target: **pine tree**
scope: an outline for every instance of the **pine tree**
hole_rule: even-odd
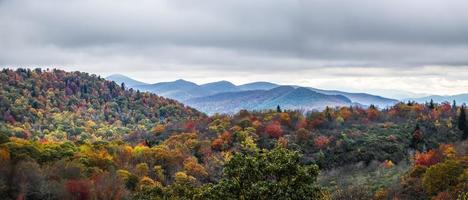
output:
[[[277,105],[277,112],[282,112],[282,111],[279,105]]]
[[[434,109],[435,107],[435,105],[433,99],[431,99],[429,103],[429,106],[428,106],[430,109]]]
[[[468,138],[468,125],[466,125],[463,132],[462,139],[464,140]]]
[[[461,130],[465,130],[467,125],[466,124],[466,114],[465,107],[463,104],[460,109],[460,113],[458,119],[458,128]]]

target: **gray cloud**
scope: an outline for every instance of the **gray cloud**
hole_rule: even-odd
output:
[[[396,76],[400,70],[410,68],[414,77],[431,75],[444,76],[443,72],[424,71],[424,66],[442,66],[467,72],[468,60],[468,2],[464,0],[388,0],[384,1],[366,0],[257,0],[253,1],[235,0],[218,0],[196,1],[172,0],[151,1],[147,0],[123,0],[119,1],[101,0],[0,0],[0,66],[34,65],[65,66],[100,73],[143,71],[163,71],[175,73],[192,74],[197,71],[215,75],[236,74],[249,70],[260,74],[289,73],[303,73],[313,71],[329,71],[325,76],[356,77],[357,73],[340,70],[344,68],[367,68],[384,69],[389,76]],[[456,75],[445,78],[461,79]],[[366,77],[366,69],[359,76]]]

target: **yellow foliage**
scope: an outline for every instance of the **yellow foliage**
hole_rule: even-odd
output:
[[[226,162],[230,160],[231,160],[231,159],[233,156],[231,152],[222,152],[225,163]]]
[[[444,156],[448,158],[454,158],[456,154],[456,151],[453,145],[451,144],[441,144],[443,145],[439,145],[441,146],[439,147]]]
[[[188,158],[183,162],[184,168],[184,170],[186,170],[188,174],[195,176],[207,177],[208,175],[208,173],[204,167],[198,163],[196,159],[193,157],[189,158]]]
[[[283,122],[289,122],[290,121],[290,117],[288,113],[284,112],[283,113],[279,113],[280,120]]]
[[[383,188],[379,188],[381,189],[377,190],[374,196],[374,199],[377,200],[383,200],[387,199],[388,193],[389,192],[385,189]]]
[[[121,179],[126,181],[130,176],[132,174],[126,170],[117,170],[116,174],[117,172],[117,174]]]
[[[148,164],[144,163],[140,163],[136,165],[136,174],[141,177],[143,176],[147,176],[148,172],[149,172],[149,168]]]
[[[149,188],[158,187],[162,187],[162,184],[160,182],[156,181],[155,181],[149,177],[145,176],[141,178],[139,182],[139,188],[141,189],[145,187],[151,187]]]
[[[146,146],[142,145],[138,145],[134,147],[134,152],[138,154],[141,153],[148,151],[150,148]]]
[[[241,143],[242,147],[248,149],[254,150],[257,149],[257,146],[255,141],[253,137],[249,135],[250,136],[246,136],[244,140]]]
[[[158,181],[163,182],[164,182],[165,179],[164,170],[160,165],[156,165],[155,167],[154,165],[153,171]]]
[[[175,182],[180,184],[189,183],[194,183],[196,180],[197,179],[192,176],[187,175],[185,172],[179,171],[181,172],[176,172],[175,175]]]

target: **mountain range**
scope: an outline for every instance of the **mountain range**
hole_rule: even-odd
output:
[[[382,108],[396,104],[398,100],[365,93],[353,93],[334,90],[326,90],[314,88],[291,85],[283,85],[267,82],[254,82],[241,85],[236,85],[227,81],[221,81],[203,84],[199,85],[195,83],[181,79],[169,82],[162,82],[151,84],[144,83],[123,75],[117,74],[107,77],[108,80],[112,80],[119,84],[123,83],[127,86],[138,90],[150,92],[165,97],[174,99],[208,114],[221,113],[233,113],[243,109],[254,110],[275,109],[278,104],[284,109],[292,109],[311,110],[316,109],[321,110],[328,106],[334,107],[339,106],[359,105],[364,106],[374,105]]]
[[[328,90],[292,85],[283,85],[267,82],[254,82],[241,85],[236,85],[228,81],[221,81],[203,84],[199,85],[195,83],[181,79],[175,81],[150,84],[135,80],[124,75],[118,74],[107,76],[107,79],[119,83],[123,83],[128,87],[143,91],[151,92],[161,96],[177,100],[208,114],[219,113],[233,113],[243,109],[253,110],[274,109],[278,104],[285,109],[298,109],[309,110],[316,109],[320,110],[328,106],[341,106],[356,105],[367,106],[374,105],[382,108],[393,105],[399,101],[414,101],[420,103],[428,102],[432,100],[437,103],[455,101],[459,103],[468,103],[468,93],[453,95],[432,95],[407,92],[396,90],[392,92],[401,96],[401,98],[389,98],[378,95],[363,93],[347,92],[336,90]],[[371,90],[378,94],[382,94],[382,90]]]

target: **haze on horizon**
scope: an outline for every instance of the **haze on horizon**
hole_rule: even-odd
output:
[[[464,0],[415,0],[411,1],[397,0],[376,1],[368,0],[341,0],[279,1],[257,0],[253,1],[235,0],[217,1],[211,0],[200,2],[176,0],[140,1],[78,0],[61,1],[57,0],[0,0],[0,67],[46,67],[89,72],[105,76],[118,73],[149,83],[182,79],[202,83],[225,80],[238,84],[259,81],[268,81],[281,84],[290,84],[351,91],[380,91],[403,90],[417,93],[444,94],[468,93],[468,19],[468,2]]]

